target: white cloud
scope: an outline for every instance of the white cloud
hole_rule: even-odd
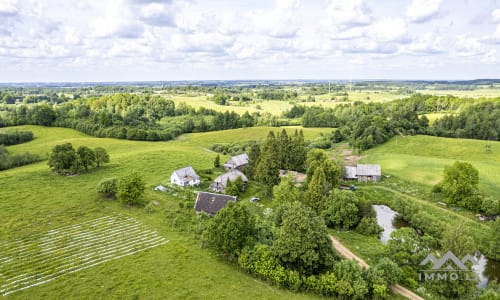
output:
[[[492,17],[494,22],[496,23],[500,23],[500,9],[496,9],[492,11],[491,15]]]
[[[481,43],[478,38],[474,37],[469,34],[465,34],[457,37],[455,44],[455,51],[458,56],[467,57],[476,56],[481,55],[486,53],[486,49]]]
[[[432,32],[428,32],[415,38],[404,48],[404,52],[411,54],[420,55],[431,55],[445,52],[445,48],[443,44],[443,38],[440,36]]]
[[[405,42],[407,39],[407,24],[403,19],[399,18],[395,18],[383,17],[378,20],[368,27],[366,31],[366,36],[375,40],[379,42]]]
[[[413,0],[409,6],[406,11],[406,16],[413,22],[420,23],[425,22],[430,20],[438,15],[440,10],[441,0]]]
[[[355,26],[367,25],[371,23],[372,19],[369,13],[368,9],[362,0],[331,0],[328,4],[326,11],[327,15],[329,19],[328,20],[333,26],[337,26],[343,29]]]
[[[143,32],[143,28],[139,23],[127,2],[123,0],[110,0],[107,5],[103,14],[93,22],[93,27],[95,36],[101,38],[115,37],[124,38],[137,38],[141,36]]]
[[[174,13],[170,7],[165,4],[153,2],[141,8],[141,19],[148,24],[155,26],[171,26],[169,27],[175,26]]]
[[[0,3],[0,16],[5,15],[7,16],[12,15],[16,15],[18,12],[17,4],[17,0],[1,0]]]

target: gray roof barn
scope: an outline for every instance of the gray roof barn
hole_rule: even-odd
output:
[[[244,183],[248,182],[248,180],[244,173],[238,170],[234,169],[217,177],[214,181],[210,186],[214,191],[220,192],[224,192],[226,187],[227,182],[228,178],[231,182],[233,182],[238,178],[236,177],[241,177]]]
[[[230,158],[223,166],[226,168],[230,169],[234,169],[247,165],[249,159],[247,154],[246,153],[242,153],[244,154],[237,155]]]
[[[198,192],[194,208],[196,213],[204,212],[212,216],[216,214],[220,210],[226,206],[228,201],[237,202],[237,197],[233,196],[212,193],[206,192]]]
[[[356,168],[356,175],[359,176],[381,176],[381,168],[379,164],[358,164]]]

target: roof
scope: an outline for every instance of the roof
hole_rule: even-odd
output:
[[[205,192],[198,192],[195,204],[195,212],[199,212],[203,211],[209,214],[216,214],[220,210],[225,207],[228,201],[236,202],[237,197],[233,196],[213,193]]]
[[[196,173],[192,167],[193,166],[187,166],[189,167],[182,168],[174,171],[173,174],[174,174],[180,179],[185,179],[183,178],[192,179],[198,179],[200,178]]]
[[[379,164],[358,164],[356,168],[356,175],[359,176],[381,176],[381,168]]]
[[[236,168],[247,164],[249,159],[247,154],[246,153],[242,153],[244,154],[237,155],[230,158],[224,165],[226,167]]]
[[[356,179],[357,177],[356,178],[357,171],[355,166],[347,166],[345,167],[346,171],[346,178],[351,179]]]
[[[226,184],[228,179],[233,182],[234,181],[238,178],[236,177],[241,177],[244,182],[247,182],[248,180],[244,173],[238,170],[232,170],[219,176],[214,180],[214,183],[218,183],[225,187]]]

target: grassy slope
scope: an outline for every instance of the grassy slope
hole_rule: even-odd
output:
[[[55,144],[72,141],[73,145],[103,146],[110,153],[111,163],[105,167],[80,176],[68,177],[57,176],[50,171],[44,162],[0,172],[0,241],[8,241],[29,236],[66,225],[73,224],[114,213],[130,215],[171,241],[166,245],[73,274],[66,275],[60,279],[10,295],[5,298],[14,299],[101,299],[105,298],[124,299],[198,298],[209,299],[278,299],[285,298],[294,299],[315,298],[310,295],[297,294],[275,288],[248,275],[220,260],[209,251],[200,247],[200,243],[195,239],[191,227],[182,227],[183,217],[194,215],[191,207],[180,213],[177,199],[151,190],[153,186],[167,179],[172,170],[189,164],[197,168],[208,168],[212,166],[214,154],[205,149],[214,142],[232,142],[264,138],[270,128],[251,128],[186,135],[175,141],[151,143],[88,137],[71,129],[25,126],[18,128],[34,131],[35,140],[25,144],[8,147],[11,152],[28,151],[41,154],[47,153]],[[147,183],[146,200],[158,200],[160,204],[154,213],[148,214],[141,208],[126,208],[113,201],[102,200],[95,192],[95,187],[102,178],[123,175],[133,170],[139,170]],[[304,129],[306,137],[311,138],[318,135],[321,129]]]
[[[427,136],[411,136],[407,137],[397,137],[384,144],[366,152],[367,157],[361,161],[381,164],[383,173],[390,174],[430,186],[435,184],[442,179],[443,170],[445,165],[451,165],[455,160],[466,161],[470,163],[479,170],[481,187],[490,195],[498,197],[500,194],[500,142],[492,142],[476,140],[443,138]],[[485,152],[485,144],[491,144],[491,152]]]

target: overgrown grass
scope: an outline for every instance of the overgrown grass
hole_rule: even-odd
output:
[[[180,209],[178,197],[152,190],[154,186],[168,179],[173,170],[188,165],[201,169],[212,168],[215,154],[207,149],[212,143],[231,142],[254,139],[263,140],[271,128],[252,128],[186,135],[177,140],[166,142],[141,142],[90,137],[70,129],[23,126],[17,129],[32,130],[35,136],[34,140],[25,144],[7,147],[13,153],[27,151],[39,154],[48,153],[54,145],[70,141],[75,146],[86,145],[92,147],[100,146],[107,149],[111,158],[110,164],[82,175],[70,177],[58,176],[50,171],[45,161],[31,165],[0,172],[0,242],[4,242],[27,238],[35,234],[43,234],[49,230],[117,213],[133,217],[150,229],[169,240],[168,244],[71,274],[66,275],[54,281],[9,295],[8,299],[174,299],[182,298],[197,299],[312,299],[318,297],[281,290],[244,273],[201,246],[197,232],[199,228],[192,201],[186,200]],[[144,199],[146,203],[157,201],[158,205],[152,205],[152,212],[147,212],[144,208],[126,207],[114,201],[106,200],[96,193],[96,185],[104,178],[122,176],[134,170],[139,171],[148,185]],[[304,129],[305,135],[310,138],[317,136],[323,129]],[[248,194],[244,195],[244,201],[248,202],[247,198],[259,193],[259,189],[250,185]]]
[[[480,185],[489,195],[496,197],[500,194],[500,142],[465,139],[460,139],[425,136],[411,136],[403,137],[399,136],[392,138],[389,142],[369,150],[363,154],[368,156],[361,161],[381,164],[383,174],[391,174],[429,186],[436,184],[442,179],[444,167],[452,164],[457,160],[469,162],[479,171]],[[486,151],[486,144],[491,145],[491,151]]]

